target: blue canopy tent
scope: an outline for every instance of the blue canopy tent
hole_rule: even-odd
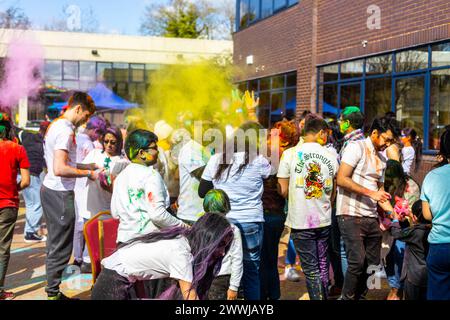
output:
[[[138,104],[129,102],[117,95],[103,84],[99,83],[93,88],[88,91],[88,93],[93,99],[96,106],[100,112],[115,111],[124,111],[133,108],[138,107]],[[47,109],[51,110],[55,110],[60,112],[64,106],[68,104],[67,102],[56,102]]]
[[[325,102],[323,102],[323,113],[329,113],[333,114],[338,115],[339,111],[339,109]]]

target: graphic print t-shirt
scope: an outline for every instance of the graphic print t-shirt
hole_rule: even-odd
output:
[[[289,178],[289,201],[288,216],[285,224],[292,229],[300,230],[321,228],[326,227],[331,225],[331,212],[332,210],[331,199],[335,177],[338,169],[338,163],[335,155],[328,150],[317,143],[304,143],[303,145],[292,148],[285,151],[282,156],[278,173],[278,178]]]

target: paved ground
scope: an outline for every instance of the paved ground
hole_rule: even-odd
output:
[[[45,244],[26,244],[23,240],[23,231],[25,222],[23,209],[21,209],[15,231],[11,254],[11,259],[6,280],[6,287],[17,295],[17,300],[46,300],[46,295],[44,290],[45,284]],[[65,279],[61,288],[66,295],[73,297],[77,297],[83,300],[87,300],[90,298],[91,276],[86,274],[67,274]],[[282,300],[309,300],[305,284],[305,280],[301,272],[301,281],[296,283],[285,281],[280,268],[281,280]],[[379,300],[384,299],[388,291],[387,285],[385,280],[382,281],[383,289],[370,291],[368,298],[371,300]]]

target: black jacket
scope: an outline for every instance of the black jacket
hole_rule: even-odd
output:
[[[401,280],[407,280],[414,285],[420,287],[427,287],[427,275],[426,258],[428,254],[429,245],[428,240],[428,236],[431,229],[429,225],[423,224],[414,225],[414,226],[402,229],[398,223],[394,223],[391,228],[391,234],[395,239],[406,242],[406,246],[402,271]]]

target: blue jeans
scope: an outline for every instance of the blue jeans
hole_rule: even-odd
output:
[[[341,236],[340,241],[341,258],[342,272],[345,278],[345,274],[347,273],[348,266],[348,263],[346,254],[345,245],[343,238]]]
[[[329,270],[330,266],[328,256],[328,250],[331,227],[326,227],[324,228],[301,230],[292,230],[291,236],[293,240],[301,261],[302,269],[306,278],[306,283],[310,299],[313,300],[327,300],[329,279]]]
[[[40,192],[42,182],[40,178],[32,175],[30,175],[30,186],[22,191],[22,194],[25,202],[26,208],[26,214],[25,233],[35,233],[39,231],[40,225],[40,221],[42,217],[43,212],[41,203]]]
[[[288,248],[285,261],[287,265],[291,265],[294,266],[296,262],[296,258],[297,256],[293,240],[290,237],[289,241]]]
[[[264,223],[240,223],[230,219],[230,222],[239,228],[242,237],[243,251],[243,271],[242,284],[244,292],[244,296],[245,300],[260,300],[261,285],[260,284],[260,264],[264,230]]]
[[[427,260],[428,276],[428,281],[427,300],[450,300],[450,244],[430,244]]]
[[[397,240],[395,240],[392,248],[386,258],[386,265],[385,269],[390,288],[403,289],[403,282],[400,281],[401,277],[405,248],[405,242]]]

